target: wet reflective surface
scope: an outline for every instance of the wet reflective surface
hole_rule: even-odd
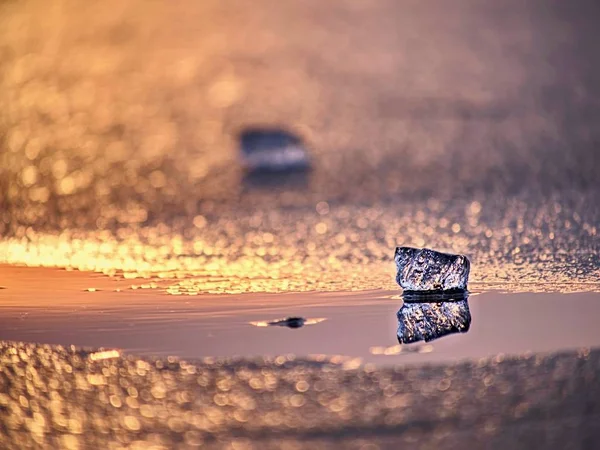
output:
[[[175,355],[186,358],[232,356],[251,357],[292,354],[299,358],[311,355],[337,355],[383,365],[411,363],[452,361],[493,355],[566,350],[586,346],[600,346],[600,331],[595,320],[600,313],[600,297],[595,293],[565,294],[505,294],[497,292],[474,293],[466,300],[405,302],[397,291],[376,291],[325,293],[253,294],[231,296],[171,296],[151,288],[128,289],[126,280],[113,280],[84,273],[45,269],[11,268],[1,267],[0,274],[6,281],[6,289],[0,291],[0,340],[44,341],[48,343],[124,349],[128,353],[148,355]],[[316,323],[294,329],[285,326],[289,318],[302,318]],[[283,326],[256,327],[252,322],[264,325],[275,323]],[[398,345],[400,330],[405,344]],[[468,329],[468,333],[452,333]],[[417,339],[431,339],[427,343]]]

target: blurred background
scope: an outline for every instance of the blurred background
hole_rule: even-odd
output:
[[[515,1],[383,1],[191,2],[101,2],[0,2],[0,259],[4,262],[81,268],[128,275],[173,277],[175,272],[203,279],[201,289],[221,292],[364,288],[390,285],[394,245],[430,246],[465,253],[475,260],[474,282],[509,285],[515,281],[554,282],[554,291],[571,282],[598,283],[599,158],[600,66],[597,62],[597,1]],[[291,176],[260,175],[250,182],[240,154],[239,134],[251,127],[282,128],[301,138],[310,158],[310,170]]]

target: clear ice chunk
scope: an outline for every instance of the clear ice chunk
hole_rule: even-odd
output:
[[[302,143],[300,138],[288,132],[281,129],[248,129],[241,133],[240,138],[240,145],[244,165],[249,172],[281,172],[305,170],[309,168],[309,161],[308,154]]]
[[[459,333],[464,333],[469,330],[471,322],[471,316],[466,294],[462,300],[444,302],[422,303],[404,303],[397,313],[398,324],[397,335],[399,344],[407,344],[422,341],[428,342],[450,334]]]
[[[394,260],[397,268],[396,282],[405,290],[412,291],[434,291],[459,289],[463,290],[467,288],[468,279],[470,268],[470,263],[467,257],[463,255],[456,255],[443,253],[428,249],[420,249],[408,247],[396,247]]]

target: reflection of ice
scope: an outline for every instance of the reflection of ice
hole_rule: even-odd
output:
[[[405,302],[397,313],[398,325],[397,333],[398,341],[402,344],[411,343],[421,341],[427,342],[449,334],[458,333],[463,333],[468,331],[471,323],[471,317],[466,293],[462,300],[439,302]]]
[[[407,247],[396,247],[394,260],[397,268],[396,282],[405,290],[422,291],[460,289],[466,289],[470,268],[469,260],[465,256],[448,254],[426,249],[419,249]]]

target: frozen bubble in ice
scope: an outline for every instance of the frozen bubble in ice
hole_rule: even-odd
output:
[[[397,247],[395,251],[395,261],[397,269],[396,281],[404,290],[413,291],[434,291],[458,289],[466,289],[470,267],[470,263],[467,256],[447,254],[428,249],[420,249],[408,247]]]
[[[470,329],[471,317],[466,294],[462,300],[444,302],[422,303],[404,303],[397,313],[398,324],[397,335],[399,343],[404,344],[412,343],[422,341],[428,342],[446,335],[456,333],[465,333]]]
[[[276,172],[299,171],[305,170],[309,168],[309,161],[308,154],[300,138],[286,131],[274,128],[276,129],[248,129],[241,133],[240,138],[240,145],[244,166],[251,172]]]

